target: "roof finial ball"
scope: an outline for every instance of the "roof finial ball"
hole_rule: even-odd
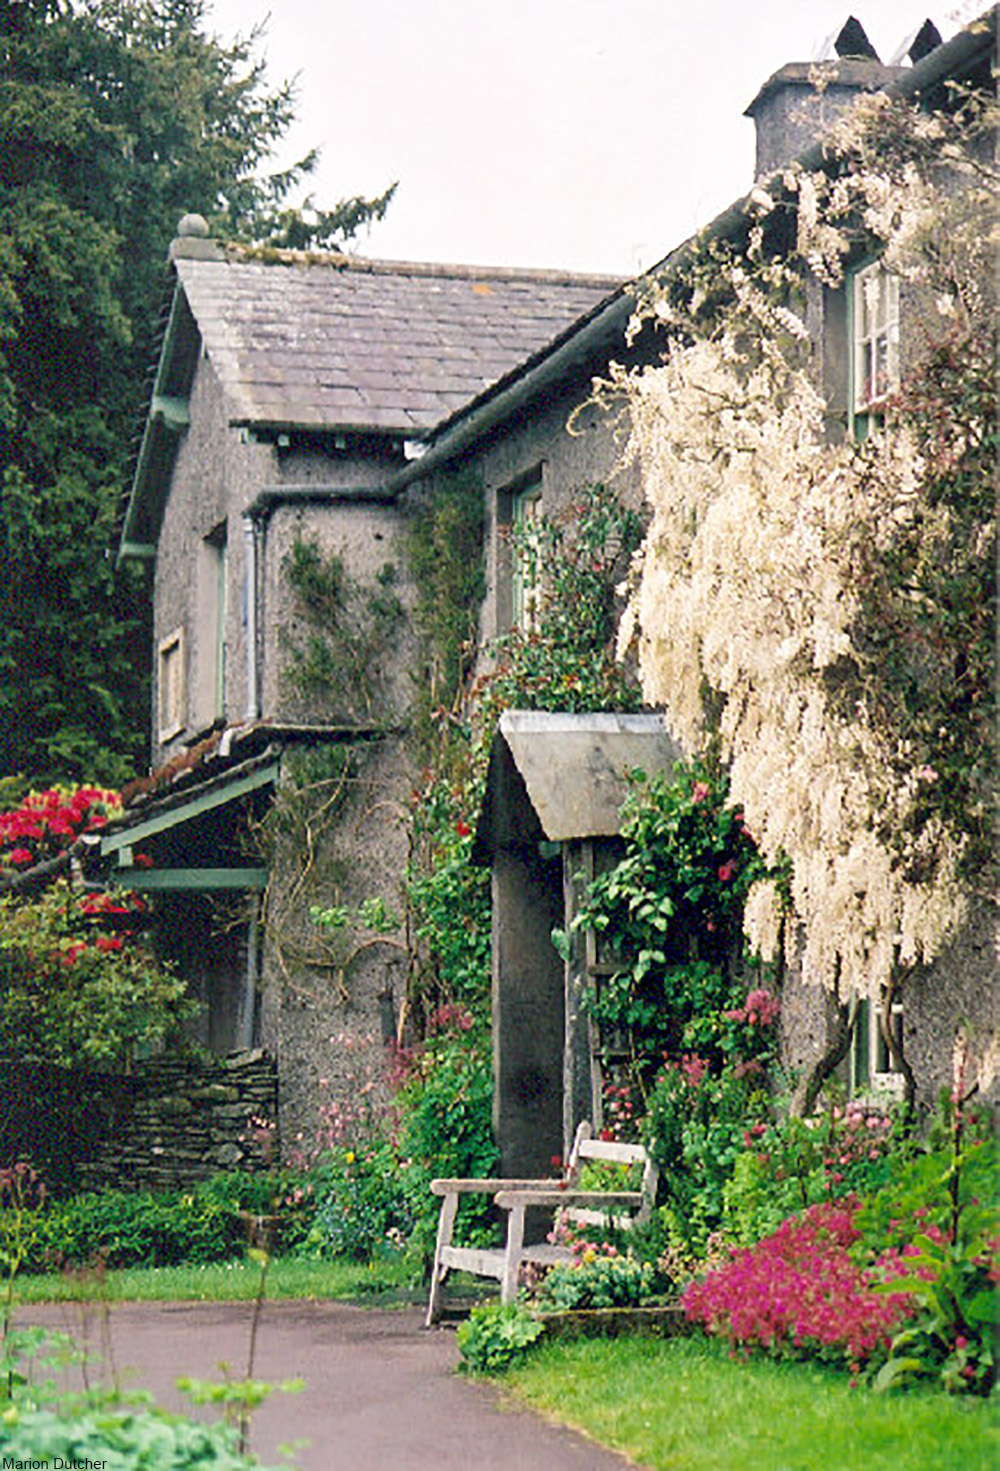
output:
[[[196,238],[205,239],[209,237],[209,227],[207,222],[201,214],[195,213],[186,213],[180,220],[177,227],[177,238]]]
[[[209,226],[204,217],[197,213],[187,213],[180,220],[177,226],[176,235],[169,248],[169,258],[173,261],[181,258],[207,260],[222,260],[224,254],[222,248],[211,238]]]

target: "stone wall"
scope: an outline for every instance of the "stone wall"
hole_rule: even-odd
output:
[[[123,1187],[152,1188],[187,1187],[223,1170],[265,1168],[271,1155],[270,1131],[256,1128],[252,1120],[276,1120],[278,1096],[276,1063],[266,1052],[251,1051],[212,1061],[170,1055],[137,1062],[131,1075],[86,1074],[15,1062],[2,1064],[0,1124],[0,1168],[20,1158],[30,1159],[57,1194],[75,1189]]]

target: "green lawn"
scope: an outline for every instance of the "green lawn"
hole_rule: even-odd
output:
[[[255,1298],[260,1284],[260,1267],[250,1260],[197,1266],[108,1270],[100,1280],[90,1273],[16,1277],[14,1296],[19,1303],[82,1301],[104,1298],[114,1301],[240,1301]],[[369,1266],[341,1261],[319,1261],[277,1257],[268,1266],[265,1287],[266,1298],[363,1299],[370,1296],[384,1306],[388,1300],[407,1300],[412,1268],[400,1261],[387,1260]],[[421,1288],[412,1300],[423,1300],[425,1292]]]
[[[732,1361],[722,1346],[699,1339],[620,1339],[545,1344],[502,1380],[518,1398],[551,1419],[576,1426],[601,1443],[624,1452],[650,1471],[861,1471],[996,1471],[1000,1463],[1000,1431],[997,1401],[955,1399],[937,1391],[878,1397],[865,1388],[850,1389],[847,1377],[813,1365]]]

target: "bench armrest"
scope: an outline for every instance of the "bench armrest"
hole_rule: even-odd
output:
[[[551,1188],[510,1188],[504,1187],[495,1196],[495,1203],[504,1210],[521,1205],[526,1206],[579,1207],[611,1211],[615,1209],[638,1209],[645,1199],[641,1192],[614,1192]]]

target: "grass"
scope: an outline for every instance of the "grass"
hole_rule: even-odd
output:
[[[544,1344],[503,1380],[516,1397],[549,1418],[579,1428],[600,1443],[623,1452],[651,1471],[730,1471],[744,1467],[759,1471],[814,1471],[819,1464],[841,1471],[995,1471],[1000,1462],[1000,1433],[996,1401],[956,1399],[932,1390],[884,1397],[862,1387],[851,1389],[847,1377],[816,1365],[762,1361],[734,1362],[721,1345],[698,1338],[658,1339],[625,1338]]]
[[[260,1267],[253,1260],[240,1261],[207,1265],[107,1270],[99,1279],[93,1272],[16,1277],[14,1296],[19,1304],[83,1301],[99,1298],[114,1301],[243,1301],[255,1298],[260,1284]],[[413,1268],[401,1260],[388,1259],[368,1265],[349,1262],[286,1258],[273,1258],[268,1267],[265,1292],[267,1299],[373,1300],[383,1306],[413,1298],[408,1290]]]

